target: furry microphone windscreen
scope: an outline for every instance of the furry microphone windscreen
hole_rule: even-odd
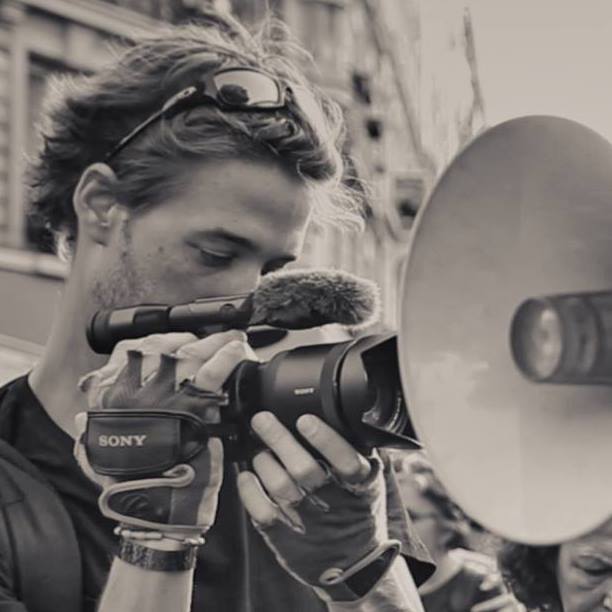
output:
[[[374,282],[360,278],[349,273],[331,269],[307,269],[305,270],[290,270],[271,273],[265,276],[253,295],[253,314],[251,320],[251,325],[265,324],[288,329],[304,329],[332,323],[336,323],[356,329],[367,327],[378,319],[380,310],[380,299],[378,287]]]

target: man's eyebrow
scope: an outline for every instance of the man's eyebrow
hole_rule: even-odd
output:
[[[241,235],[229,231],[222,228],[216,228],[212,229],[194,232],[194,238],[213,238],[217,239],[220,238],[226,240],[244,248],[254,251],[258,251],[258,246],[251,240]]]

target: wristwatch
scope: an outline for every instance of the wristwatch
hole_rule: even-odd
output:
[[[186,571],[194,568],[196,563],[197,555],[197,546],[189,546],[176,550],[162,550],[150,547],[128,539],[122,539],[118,555],[118,558],[125,562],[140,568],[153,571],[173,572]]]

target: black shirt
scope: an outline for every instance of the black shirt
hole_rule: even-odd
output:
[[[252,526],[239,500],[236,483],[237,466],[227,463],[219,499],[216,521],[206,537],[206,544],[201,548],[195,574],[192,610],[204,612],[222,610],[226,612],[269,612],[290,610],[294,612],[313,612],[327,610],[311,589],[298,582],[282,569],[261,537]],[[52,421],[23,377],[11,383],[11,393],[6,394],[0,408],[0,414],[12,410],[11,431],[4,434],[12,445],[38,468],[57,491],[73,521],[81,549],[86,612],[94,612],[96,603],[103,588],[117,543],[117,538],[113,533],[115,522],[105,518],[99,511],[97,501],[100,491],[81,471],[73,456],[74,441]],[[391,536],[402,541],[402,549],[417,584],[423,582],[433,570],[428,554],[409,523],[400,500],[396,482],[390,472],[386,472]]]

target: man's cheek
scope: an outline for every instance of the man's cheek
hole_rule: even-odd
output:
[[[585,575],[573,575],[568,584],[560,585],[563,608],[563,612],[599,612],[604,610],[603,605],[603,601],[606,595],[606,585],[602,584],[601,581]]]

